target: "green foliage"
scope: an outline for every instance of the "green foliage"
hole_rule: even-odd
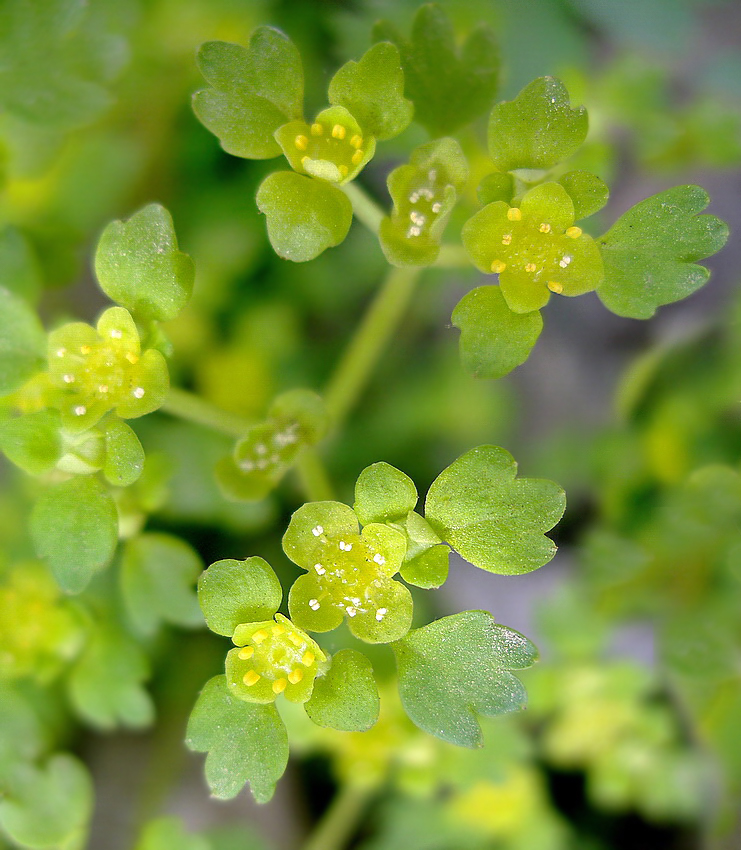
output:
[[[21,231],[9,225],[0,230],[0,286],[32,303],[37,301],[42,285],[42,275],[39,263],[28,240]]]
[[[619,315],[642,319],[650,318],[659,306],[677,301],[689,295],[707,282],[710,271],[694,262],[713,254],[722,248],[728,238],[728,229],[724,222],[712,215],[697,215],[710,203],[707,193],[698,186],[679,186],[642,201],[626,212],[599,241],[605,267],[605,280],[598,288],[598,294],[606,307]]]
[[[62,455],[62,440],[60,434],[61,420],[57,411],[45,410],[9,419],[0,424],[0,447],[9,460],[31,475],[38,475],[53,469]]]
[[[481,747],[483,742],[477,714],[492,716],[524,708],[526,696],[523,686],[509,670],[530,667],[538,657],[535,647],[521,634],[495,623],[491,615],[484,611],[469,611],[443,618],[410,633],[392,646],[397,660],[400,696],[405,709],[415,724],[432,735],[460,746]]]
[[[111,418],[103,423],[103,432],[105,444],[105,458],[103,466],[103,473],[107,481],[116,486],[127,487],[134,483],[140,476],[143,470],[145,461],[144,451],[134,431],[124,422],[117,418]]]
[[[379,462],[364,469],[358,477],[355,487],[355,501],[353,509],[359,521],[363,524],[391,522],[405,518],[416,506],[418,499],[416,487],[410,478],[387,463]]]
[[[316,680],[312,696],[305,706],[306,712],[313,722],[320,726],[347,732],[365,732],[376,723],[379,714],[380,702],[371,663],[363,654],[351,649],[345,649],[334,655],[328,672]]]
[[[36,315],[22,298],[6,289],[0,288],[0,396],[5,395],[17,389],[40,368],[43,362],[45,345],[45,335]]]
[[[136,845],[135,850],[211,850],[211,845],[206,838],[186,832],[180,820],[174,817],[163,817],[149,822],[144,829],[140,838]]]
[[[596,175],[586,171],[577,170],[565,173],[558,179],[558,183],[567,191],[574,205],[574,218],[578,220],[591,216],[605,206],[609,197],[609,190],[606,184]]]

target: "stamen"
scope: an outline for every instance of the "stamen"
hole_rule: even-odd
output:
[[[324,530],[322,526],[321,525],[317,525],[316,527],[312,529],[312,534],[316,537],[320,536],[323,532]]]
[[[536,272],[537,268],[536,264],[532,263],[527,263],[525,267],[525,271],[531,273]]]
[[[433,202],[431,209],[434,214],[438,214],[441,210],[442,206],[440,202],[435,202],[434,204]]]
[[[582,234],[582,229],[576,226],[572,226],[565,231],[565,235],[570,238],[575,239],[579,238]]]
[[[326,568],[322,566],[324,565],[319,564],[315,564],[315,570],[318,575],[324,575],[326,572]]]
[[[109,391],[109,387],[106,385],[101,385],[98,387],[98,391],[103,394],[107,393]]]
[[[302,135],[295,136],[295,146],[298,150],[303,151],[307,150],[309,140],[306,136]]]
[[[548,289],[557,294],[561,294],[563,291],[563,286],[557,282],[551,281],[547,283]]]
[[[509,208],[507,212],[507,218],[511,221],[520,221],[522,218],[522,214],[520,208]]]
[[[547,223],[542,223],[539,228],[540,233],[547,233],[551,232],[551,225]]]
[[[292,672],[288,674],[288,679],[291,683],[295,685],[302,681],[304,674],[300,668],[295,668]]]
[[[291,633],[287,636],[289,641],[296,646],[301,646],[304,642],[300,636],[295,633]]]
[[[288,683],[285,678],[281,678],[272,683],[272,689],[275,694],[278,695],[283,692],[286,688]]]
[[[277,624],[272,627],[271,631],[274,636],[279,636],[285,633],[286,631],[285,627],[281,624]]]
[[[323,126],[319,123],[315,123],[311,125],[310,131],[311,135],[316,136],[320,136],[323,134],[324,130]]]
[[[349,171],[348,167],[346,165],[342,164],[337,168],[339,172],[342,177],[346,177],[348,175]]]
[[[137,398],[140,399],[144,397],[145,393],[145,389],[141,387],[138,387],[134,389],[132,394]]]
[[[505,234],[502,238],[502,245],[510,245],[512,240],[512,234]]]
[[[72,374],[66,374],[62,376],[65,383],[72,383],[76,380]]]
[[[494,260],[491,265],[491,271],[498,274],[502,272],[506,269],[506,263],[500,260]]]
[[[123,335],[121,330],[117,329],[112,329],[110,332],[110,336],[115,339],[121,339]]]
[[[306,163],[310,161],[310,157],[306,156],[305,156],[301,158],[300,163],[303,168],[306,169]]]
[[[320,608],[320,604],[318,600],[316,599],[310,599],[308,604],[311,609],[315,611],[319,609]]]
[[[354,165],[358,165],[362,161],[364,154],[363,150],[357,149],[350,159]]]
[[[74,413],[78,416],[82,416],[86,414],[87,410],[87,408],[83,405],[79,405],[74,408]]]
[[[380,622],[386,614],[387,613],[387,609],[383,607],[377,610],[376,616],[376,620]]]
[[[260,680],[261,676],[253,670],[249,670],[243,677],[244,684],[250,687],[256,684]]]
[[[312,651],[307,650],[302,657],[301,661],[304,666],[309,667],[314,663],[315,659],[315,655]]]
[[[381,566],[385,565],[386,561],[386,560],[380,553],[376,553],[373,558],[374,562]]]
[[[569,256],[564,256],[559,263],[560,268],[567,268],[570,263],[573,257]]]
[[[259,644],[266,640],[269,636],[267,631],[263,629],[260,629],[253,634],[252,639],[255,644]]]
[[[346,609],[347,613],[349,617],[353,617],[356,616],[357,611],[355,607],[351,606],[347,606]]]
[[[135,354],[131,352],[127,352],[125,356],[126,358],[132,365],[137,363],[139,361],[139,357]]]
[[[56,356],[59,357],[64,357],[67,352],[66,348],[62,347],[56,351]]]
[[[335,124],[332,129],[331,134],[333,138],[341,140],[345,138],[346,134],[346,128],[339,124]]]
[[[87,345],[82,345],[80,349],[81,354],[86,355],[90,354],[92,350],[91,346]]]
[[[238,658],[242,660],[247,660],[251,658],[254,654],[254,647],[250,646],[244,646],[238,653]]]

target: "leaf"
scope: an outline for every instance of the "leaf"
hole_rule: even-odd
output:
[[[21,231],[7,224],[0,232],[0,286],[31,303],[35,303],[38,299],[43,283],[42,273],[37,259],[30,244]]]
[[[562,82],[552,77],[541,77],[528,84],[513,100],[497,104],[491,112],[488,130],[488,147],[495,164],[502,172],[518,169],[548,169],[566,159],[580,147],[586,137],[588,128],[588,117],[584,107],[572,109],[569,102],[569,94]]]
[[[47,558],[53,573],[61,588],[69,593],[79,593],[87,586],[94,573],[107,565],[113,556],[118,540],[118,514],[112,498],[96,478],[85,476],[55,484],[43,493],[34,507],[30,520],[30,531],[38,556]]]
[[[121,487],[127,487],[137,481],[143,470],[145,459],[144,451],[136,434],[125,422],[113,416],[104,423],[103,428],[105,443],[105,459],[103,467],[103,473],[105,477],[111,484]]]
[[[66,850],[76,850],[84,846],[93,806],[93,786],[86,769],[77,759],[68,754],[59,754],[50,758],[42,769],[25,764],[16,771],[7,793],[0,801],[0,826],[13,841],[26,848],[42,850],[46,848],[62,848]]]
[[[112,623],[100,625],[88,639],[85,649],[70,672],[68,683],[70,700],[78,713],[84,720],[101,730],[109,731],[121,725],[135,729],[145,728],[154,721],[154,707],[150,696],[142,684],[150,675],[148,659],[139,644],[120,627]]]
[[[367,731],[377,722],[380,708],[380,701],[371,663],[363,654],[351,649],[346,649],[334,654],[329,672],[315,680],[312,697],[305,704],[306,713],[316,725],[343,731]]]
[[[271,244],[278,255],[293,262],[303,262],[313,259],[328,248],[338,245],[345,239],[352,221],[352,204],[341,190],[323,180],[308,177],[287,171],[280,171],[269,175],[259,187],[256,198],[259,209],[266,215],[268,234]]]
[[[138,319],[171,320],[181,312],[191,295],[194,279],[194,266],[189,256],[179,251],[171,214],[159,204],[150,204],[137,212],[127,221],[114,221],[107,226],[99,241],[95,258],[95,270],[102,289],[111,299],[131,311]]]
[[[22,298],[0,287],[0,396],[6,395],[17,389],[36,372],[43,367],[46,353],[46,335],[37,316],[30,306]]]
[[[586,171],[570,171],[558,178],[558,183],[565,188],[574,203],[574,217],[576,221],[592,215],[604,207],[609,197],[609,190],[606,184],[596,175]]]
[[[404,638],[391,646],[396,656],[399,678],[399,691],[404,709],[415,724],[428,733],[459,746],[480,747],[484,742],[476,715],[494,716],[523,708],[526,700],[525,688],[509,670],[527,668],[535,662],[538,651],[527,638],[517,632],[497,624],[489,613],[484,611],[467,611],[437,620],[422,628],[413,630]]]
[[[225,676],[219,675],[207,682],[196,703],[187,726],[186,743],[191,750],[208,753],[206,760],[206,778],[213,795],[221,799],[231,799],[237,795],[245,783],[249,781],[253,797],[260,803],[266,802],[273,796],[275,785],[285,771],[289,754],[287,733],[274,704],[256,704],[233,698],[227,690]]]
[[[464,296],[452,312],[452,324],[461,330],[460,352],[463,368],[476,378],[501,378],[526,361],[542,330],[543,322],[540,312],[516,313],[510,310],[498,286],[482,286],[471,291]]]
[[[500,54],[494,33],[487,25],[481,25],[474,29],[460,48],[456,48],[454,31],[450,21],[441,7],[435,3],[427,3],[418,8],[412,27],[411,37],[407,42],[389,22],[380,22],[373,28],[374,39],[391,41],[398,46],[404,71],[405,93],[414,103],[414,118],[429,130],[432,137],[448,135],[470,122],[489,108],[498,88],[500,72]]]
[[[380,140],[390,139],[402,132],[410,123],[413,113],[413,105],[403,97],[404,76],[397,46],[386,42],[382,42],[372,46],[359,61],[349,61],[336,72],[329,85],[328,96],[331,104],[345,107],[359,123],[364,132]]]
[[[409,584],[425,589],[437,588],[443,585],[448,578],[450,547],[440,543],[425,549],[405,563],[400,571],[401,577]]]
[[[183,627],[195,627],[201,625],[203,621],[195,591],[195,583],[203,568],[200,557],[193,548],[184,541],[171,535],[160,533],[146,533],[127,541],[122,554],[120,578],[122,595],[129,616],[138,631],[144,635],[153,635],[162,622]]]
[[[151,821],[146,825],[136,845],[135,850],[211,850],[211,843],[204,837],[186,832],[181,820],[176,817],[162,817]]]
[[[201,576],[198,582],[198,599],[208,626],[215,633],[231,637],[239,624],[271,619],[280,606],[282,598],[282,587],[277,577],[268,563],[259,557],[252,557],[242,561],[226,559],[215,562]]]
[[[58,411],[44,410],[34,413],[26,414],[0,423],[0,447],[10,461],[31,475],[40,475],[53,469],[62,454],[62,443],[60,435],[61,421]]]
[[[480,203],[484,206],[497,201],[502,201],[510,205],[515,194],[515,188],[513,175],[509,173],[497,172],[492,172],[484,177],[481,181],[477,189],[477,196]]]
[[[709,204],[709,197],[701,187],[688,185],[675,187],[642,201],[623,214],[598,242],[603,257],[605,277],[597,292],[604,305],[619,316],[642,319],[650,318],[659,306],[681,300],[700,288],[708,279],[710,271],[694,262],[714,254],[722,248],[728,238],[728,229],[725,223],[713,215],[697,215]]]
[[[405,516],[416,506],[418,499],[416,488],[412,480],[401,471],[386,463],[380,462],[367,467],[360,473],[355,486],[355,503],[353,509],[361,524],[392,522]]]
[[[528,572],[545,564],[554,556],[556,548],[552,541],[543,535],[561,518],[565,507],[565,495],[558,485],[550,481],[538,479],[516,479],[517,464],[509,453],[497,446],[481,446],[464,454],[439,475],[430,488],[426,499],[425,516],[436,532],[466,559],[479,568],[502,574],[518,574]]]
[[[220,41],[207,42],[201,46],[198,55],[198,66],[212,88],[197,92],[193,99],[194,111],[203,124],[220,139],[221,146],[230,154],[251,159],[265,159],[277,156],[282,152],[272,135],[279,127],[302,116],[303,74],[300,56],[295,46],[286,35],[274,28],[263,26],[255,30],[247,47]]]

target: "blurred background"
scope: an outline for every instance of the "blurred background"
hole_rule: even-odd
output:
[[[226,643],[202,630],[164,627],[151,639],[132,638],[137,660],[121,671],[90,673],[88,685],[118,707],[101,710],[80,694],[78,662],[93,611],[109,610],[111,578],[98,578],[87,602],[60,597],[41,564],[33,563],[25,521],[39,485],[3,461],[0,506],[0,718],[18,735],[20,716],[31,711],[47,751],[68,750],[85,762],[96,786],[88,846],[93,850],[261,850],[299,847],[340,789],[354,789],[363,804],[343,846],[375,850],[701,850],[739,848],[741,771],[741,407],[741,272],[741,7],[731,0],[454,0],[441,2],[461,37],[482,20],[498,33],[504,71],[498,99],[509,99],[537,75],[557,75],[590,113],[590,134],[573,165],[595,171],[612,187],[609,206],[584,225],[595,236],[638,200],[674,185],[696,183],[709,190],[712,212],[730,223],[728,247],[707,262],[714,274],[704,289],[646,322],[615,317],[594,296],[550,300],[543,334],[529,360],[505,380],[476,381],[460,365],[451,309],[481,278],[472,270],[426,271],[409,314],[345,428],[321,449],[339,499],[351,502],[353,482],[364,466],[383,459],[408,473],[422,494],[442,468],[475,444],[501,444],[518,459],[522,476],[554,478],[567,492],[569,509],[554,534],[561,549],[553,563],[525,577],[493,577],[457,560],[442,591],[415,595],[418,622],[465,608],[484,608],[537,642],[543,661],[523,676],[531,696],[526,714],[486,722],[487,747],[466,753],[427,737],[406,721],[389,680],[380,725],[365,735],[329,733],[286,713],[295,755],[273,801],[258,808],[246,792],[229,804],[209,801],[201,759],[182,745],[187,716],[200,686],[222,666]],[[190,111],[190,95],[203,85],[194,60],[198,45],[213,38],[245,44],[256,25],[277,25],[297,43],[305,66],[307,115],[323,107],[327,83],[338,66],[368,49],[373,22],[385,17],[407,34],[419,3],[408,0],[43,0],[0,0],[0,265],[5,285],[37,304],[48,327],[76,317],[91,322],[107,304],[92,275],[91,260],[102,227],[156,200],[172,212],[181,248],[196,261],[196,287],[190,306],[164,329],[173,345],[172,380],[227,411],[258,421],[276,395],[295,386],[322,389],[387,267],[377,241],[356,222],[344,244],[305,265],[290,265],[273,254],[254,203],[255,189],[276,164],[229,157]],[[230,439],[157,413],[133,423],[149,457],[146,481],[132,498],[148,529],[173,534],[191,544],[204,562],[259,553],[289,585],[297,571],[280,550],[280,536],[302,496],[293,477],[259,503],[225,502],[213,479],[213,464],[229,450]],[[387,208],[386,177],[426,136],[416,125],[382,148],[359,182]],[[475,186],[490,170],[483,121],[460,137],[473,174],[445,240],[477,209]],[[121,710],[112,679],[121,674],[152,708],[150,713]],[[152,838],[152,820],[165,815],[175,838]],[[23,255],[25,273],[13,276],[10,258]],[[390,666],[381,649],[373,660],[382,676]]]

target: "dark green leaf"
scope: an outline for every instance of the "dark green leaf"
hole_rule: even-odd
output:
[[[380,702],[371,663],[363,654],[351,649],[344,649],[332,657],[331,666],[328,672],[315,680],[312,697],[305,704],[306,713],[316,725],[344,731],[366,731],[374,725],[378,718]]]
[[[32,303],[36,302],[42,286],[42,276],[38,261],[34,254],[28,241],[18,229],[9,225],[0,230],[0,286]]]
[[[509,670],[527,668],[535,662],[538,652],[531,642],[521,634],[496,623],[491,615],[484,611],[467,611],[437,620],[427,626],[413,630],[404,638],[392,645],[397,660],[400,696],[405,710],[415,724],[432,735],[459,746],[480,747],[483,741],[477,715],[494,716],[523,708],[527,699],[524,687]]]
[[[246,782],[250,783],[252,794],[259,803],[267,802],[272,796],[277,782],[285,770],[288,758],[288,742],[286,730],[274,704],[258,704],[236,699],[228,692],[224,675],[211,678],[200,694],[189,720],[185,742],[191,750],[208,753],[206,760],[206,778],[213,795],[221,799],[230,799],[238,794]]]
[[[15,390],[43,366],[46,353],[46,335],[36,314],[24,299],[0,287],[0,396],[6,395]]]
[[[145,459],[144,451],[136,434],[124,421],[116,417],[111,417],[104,424],[102,429],[104,434],[105,444],[105,459],[103,467],[103,473],[106,479],[115,486],[125,487],[129,486],[137,480],[143,471]]]
[[[60,435],[61,420],[57,411],[46,410],[27,414],[0,423],[0,448],[11,461],[25,471],[33,475],[39,475],[54,468],[62,453],[62,443]]]
[[[380,462],[367,467],[360,473],[355,486],[355,503],[353,508],[361,524],[392,522],[407,515],[416,506],[418,498],[415,486],[411,479],[402,472],[387,463]]]
[[[562,185],[572,199],[574,206],[574,219],[578,220],[592,215],[604,207],[609,197],[609,190],[606,184],[596,175],[586,171],[569,171],[557,180]]]
[[[709,197],[701,187],[688,185],[675,187],[644,200],[627,211],[598,242],[602,252],[605,272],[604,282],[597,289],[598,295],[607,308],[621,316],[643,319],[650,318],[659,306],[680,300],[700,288],[708,279],[710,271],[694,262],[714,254],[722,248],[728,238],[728,228],[724,222],[712,215],[697,215],[709,204]]]

